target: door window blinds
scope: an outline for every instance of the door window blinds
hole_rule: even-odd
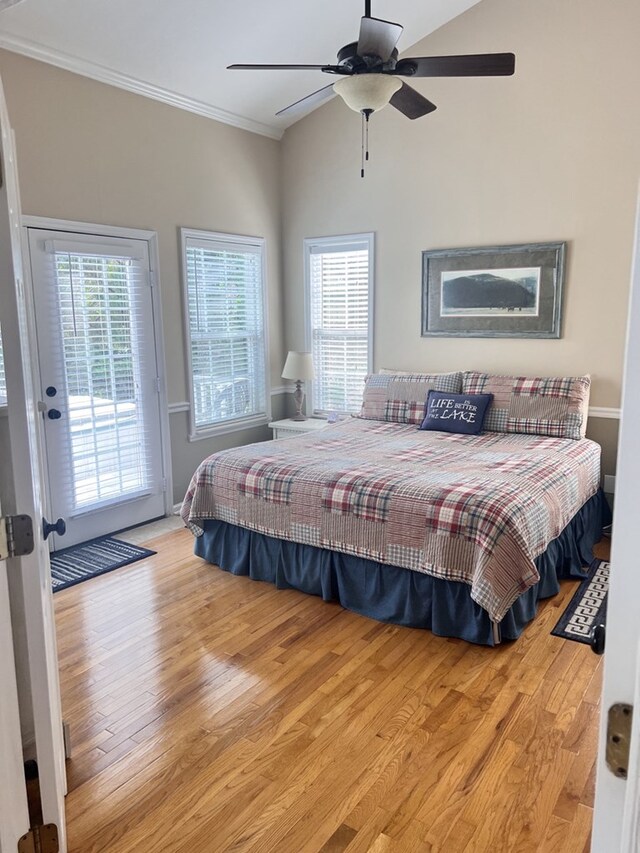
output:
[[[150,489],[153,466],[144,401],[146,389],[150,389],[156,373],[155,364],[146,364],[140,357],[141,343],[145,335],[145,327],[154,322],[145,309],[148,286],[146,266],[135,257],[62,250],[53,242],[49,247],[52,253],[57,297],[60,349],[54,358],[61,361],[56,371],[63,376],[63,384],[47,402],[51,407],[62,411],[62,420],[51,427],[65,432],[66,438],[60,451],[67,456],[69,482],[56,483],[56,487],[70,492],[72,513],[86,512],[107,503],[131,498]]]
[[[365,377],[369,371],[371,351],[372,253],[372,235],[356,240],[307,242],[308,332],[314,363],[315,376],[312,395],[314,413],[325,414],[332,412],[352,413],[360,410]]]
[[[224,239],[215,236],[192,236],[183,233],[183,251],[184,255],[191,372],[192,433],[210,432],[233,423],[248,424],[266,418],[267,404],[265,341],[265,317],[263,275],[263,241],[242,238]]]

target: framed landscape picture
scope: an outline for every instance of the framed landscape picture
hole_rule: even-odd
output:
[[[561,329],[565,242],[551,243],[423,251],[422,307],[422,336],[439,336],[560,338]]]

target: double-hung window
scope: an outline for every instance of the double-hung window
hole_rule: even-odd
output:
[[[314,414],[343,413],[357,412],[361,404],[365,378],[371,367],[372,355],[373,307],[373,271],[374,237],[372,233],[325,238],[305,239],[306,322],[307,347],[313,354],[315,376],[311,390],[312,410]]]
[[[269,418],[265,318],[264,239],[182,229],[183,276],[185,285],[186,327],[190,372],[191,439],[266,423]]]

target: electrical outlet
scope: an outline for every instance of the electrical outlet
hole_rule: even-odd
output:
[[[605,493],[610,494],[614,494],[615,490],[615,479],[616,479],[614,475],[604,475],[604,489]]]

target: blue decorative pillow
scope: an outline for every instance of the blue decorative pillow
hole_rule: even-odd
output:
[[[481,432],[486,412],[493,398],[493,394],[455,394],[430,390],[427,399],[425,407],[425,416],[419,429],[424,430],[431,430],[472,435],[476,435]]]

